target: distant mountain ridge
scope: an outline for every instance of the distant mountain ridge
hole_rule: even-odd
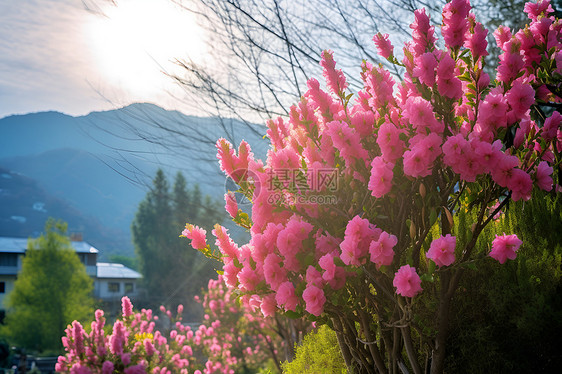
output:
[[[126,248],[121,244],[131,239],[119,230],[105,226],[95,217],[85,215],[73,207],[66,201],[53,196],[40,186],[38,182],[15,172],[0,168],[0,236],[26,238],[39,236],[44,230],[44,225],[47,218],[54,217],[67,221],[69,233],[80,233],[89,240],[91,244],[103,249],[105,253],[100,254],[107,259],[110,254],[132,255],[131,248]]]
[[[257,156],[264,157],[268,145],[263,139],[266,127],[246,124],[236,120],[188,116],[176,111],[168,111],[152,104],[141,103],[114,110],[102,112],[93,112],[85,116],[75,117],[56,112],[47,112],[10,116],[0,119],[0,165],[5,175],[10,175],[28,187],[32,182],[48,196],[66,204],[67,209],[74,209],[76,216],[88,217],[99,223],[98,229],[113,233],[115,240],[108,250],[123,254],[132,254],[130,226],[140,200],[145,196],[156,169],[160,167],[166,172],[171,183],[175,173],[181,169],[190,184],[198,183],[203,193],[219,199],[224,193],[224,176],[219,172],[214,143],[220,137],[224,137],[236,144],[245,139],[250,143]],[[23,209],[14,203],[0,205],[0,228],[2,233],[15,228],[12,216]],[[37,230],[36,226],[28,224],[28,231],[22,230],[24,236],[32,235],[30,230]],[[104,246],[99,243],[91,242],[103,252]],[[28,199],[16,200],[21,202],[30,205]],[[84,239],[89,241],[89,233],[84,232]],[[25,183],[20,178],[28,178]]]

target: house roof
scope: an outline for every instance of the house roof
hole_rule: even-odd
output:
[[[109,263],[97,262],[97,278],[116,279],[136,279],[143,278],[141,274],[127,267],[122,264],[114,263]]]
[[[28,238],[2,237],[0,237],[0,252],[9,253],[25,253],[28,245]],[[99,251],[95,248],[86,242],[82,241],[72,241],[71,244],[74,249],[77,253],[99,253]]]

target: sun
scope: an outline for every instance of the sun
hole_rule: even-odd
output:
[[[110,85],[123,90],[133,97],[143,98],[162,90],[171,83],[171,78],[165,75],[176,73],[178,68],[174,61],[178,59],[190,59],[200,63],[205,54],[204,33],[190,13],[168,0],[121,0],[103,10],[103,16],[98,16],[87,25],[90,42],[90,47],[96,68]]]

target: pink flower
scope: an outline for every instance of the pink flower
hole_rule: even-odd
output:
[[[544,125],[542,131],[542,136],[548,141],[553,139],[557,137],[558,130],[562,128],[562,116],[558,111],[554,111],[552,115],[545,120]]]
[[[516,132],[514,140],[514,146],[515,148],[519,148],[524,142],[529,134],[532,127],[534,127],[531,122],[530,118],[526,118],[520,121],[519,127]]]
[[[470,10],[470,5],[468,0],[453,0],[445,5],[443,9],[443,26],[441,30],[446,45],[452,49],[463,45],[466,31],[468,28],[468,22],[467,18]]]
[[[442,152],[441,146],[441,137],[435,133],[432,133],[427,136],[420,135],[410,140],[413,144],[410,151],[405,151],[403,160],[404,168],[404,174],[414,177],[424,177],[430,175],[433,164],[436,159]]]
[[[503,49],[503,45],[512,38],[512,34],[510,28],[506,26],[499,26],[497,30],[493,33],[494,37],[499,48]]]
[[[363,71],[362,78],[365,84],[365,88],[368,93],[367,94],[363,94],[363,99],[367,99],[367,106],[365,109],[369,110],[381,108],[383,106],[394,103],[393,88],[395,82],[394,80],[388,71],[381,67],[374,67],[367,62],[362,65]],[[362,95],[360,90],[360,99]],[[368,94],[372,96],[369,98]]]
[[[545,161],[541,161],[537,167],[535,175],[536,182],[539,187],[540,188],[546,191],[552,190],[553,185],[553,181],[551,175],[553,172],[553,168]]]
[[[255,270],[253,270],[249,265],[245,265],[242,269],[237,275],[237,277],[240,283],[239,288],[245,292],[249,291],[253,291],[257,285],[261,281],[257,274]]]
[[[326,254],[320,258],[318,262],[321,268],[325,271],[322,275],[322,278],[326,281],[331,281],[335,276],[336,270],[336,266],[334,262],[334,256],[330,254]]]
[[[524,7],[524,12],[526,12],[531,20],[537,21],[539,16],[544,15],[546,16],[554,11],[550,3],[550,1],[546,0],[540,0],[535,3],[531,2],[526,3]]]
[[[275,298],[278,306],[280,307],[284,305],[286,310],[296,311],[296,307],[298,303],[298,299],[295,293],[295,289],[293,284],[289,281],[284,281],[279,287],[276,294]]]
[[[329,50],[324,50],[322,53],[322,58],[320,63],[323,68],[323,74],[326,80],[327,87],[329,88],[331,92],[339,96],[344,92],[348,85],[342,71],[335,68],[336,63],[333,58],[333,51]]]
[[[230,177],[237,183],[247,177],[247,171],[250,161],[253,160],[253,154],[248,143],[244,141],[241,142],[239,146],[238,155],[236,155],[231,143],[221,137],[216,143],[217,152],[217,156],[221,170]]]
[[[374,158],[371,164],[371,174],[370,179],[368,185],[368,189],[372,192],[372,196],[380,198],[386,194],[391,191],[392,185],[392,180],[393,176],[392,165],[385,162],[381,156]]]
[[[446,236],[438,238],[433,240],[427,253],[426,257],[433,260],[439,267],[451,265],[455,260],[456,237],[447,234]]]
[[[214,230],[213,228],[212,233],[216,238],[215,244],[217,245],[222,254],[230,259],[238,259],[239,252],[239,248],[230,237],[227,229],[223,227],[216,223]],[[200,245],[203,245],[202,241]]]
[[[399,138],[400,132],[392,123],[388,122],[384,122],[380,127],[378,131],[377,138],[377,143],[381,150],[383,159],[389,163],[393,163],[401,157],[404,149],[404,142]]]
[[[501,82],[509,83],[514,80],[525,65],[523,58],[520,51],[520,45],[512,40],[509,40],[503,44],[504,53],[499,56],[500,62],[497,70],[497,74],[496,79]]]
[[[514,81],[511,89],[506,93],[505,97],[507,101],[511,108],[512,112],[511,116],[514,117],[510,122],[512,123],[517,121],[517,120],[521,119],[535,101],[535,92],[533,88],[528,84],[523,84],[518,80]]]
[[[413,297],[423,290],[421,287],[421,280],[417,273],[415,269],[409,265],[404,265],[399,268],[395,275],[393,282],[393,286],[397,288],[397,293],[405,297]]]
[[[279,232],[278,234],[276,243],[280,254],[284,257],[286,270],[297,271],[300,269],[301,265],[296,257],[298,253],[302,251],[303,247],[303,241],[309,237],[309,233],[312,231],[313,227],[311,224],[298,218],[294,215],[289,221],[284,229]]]
[[[281,149],[285,147],[285,139],[288,135],[288,131],[287,126],[284,122],[282,117],[278,117],[277,119],[271,119],[267,121],[267,125],[268,129],[266,133],[270,140],[275,149]]]
[[[143,364],[139,364],[137,365],[131,366],[127,368],[125,368],[124,373],[125,374],[146,374],[146,368]]]
[[[315,266],[309,265],[306,272],[305,279],[308,284],[310,284],[314,285],[318,287],[322,287],[324,283],[323,280],[322,274],[317,270]]]
[[[340,259],[347,265],[351,265],[358,266],[365,262],[364,256],[367,255],[370,243],[373,240],[377,240],[382,230],[378,229],[371,225],[367,219],[363,219],[356,215],[352,220],[349,221],[346,227],[344,238],[340,245],[341,252]]]
[[[432,88],[435,82],[435,77],[437,65],[437,60],[432,52],[427,52],[415,58],[415,66],[413,70],[413,77],[417,77],[420,82]]]
[[[378,240],[371,242],[369,249],[370,256],[371,262],[377,264],[377,268],[384,265],[386,266],[391,264],[393,259],[394,255],[393,247],[397,244],[397,240],[396,236],[388,234],[387,232],[383,231],[379,236]]]
[[[437,69],[437,86],[439,93],[443,96],[453,99],[459,99],[462,95],[462,84],[460,80],[455,76],[455,62],[449,54],[444,53]]]
[[[280,285],[286,278],[286,270],[280,266],[281,258],[275,254],[271,253],[265,259],[263,268],[266,281],[271,287],[273,290],[277,290]]]
[[[508,105],[504,96],[504,95],[499,92],[490,92],[482,102],[480,103],[478,111],[478,123],[486,130],[495,130],[501,127],[507,127],[506,114],[508,109]]]
[[[225,262],[223,266],[223,275],[225,283],[230,287],[234,288],[238,286],[238,273],[239,273],[241,269],[236,266],[232,260],[231,261]]]
[[[102,366],[102,374],[112,374],[114,369],[114,364],[110,361],[105,361]]]
[[[482,56],[488,55],[488,52],[486,50],[487,46],[487,42],[486,37],[489,31],[485,29],[480,22],[477,22],[474,27],[474,33],[470,34],[466,39],[464,45],[465,47],[470,49],[475,61],[476,61]]]
[[[346,122],[340,121],[333,121],[328,123],[326,133],[331,139],[335,148],[339,150],[341,156],[349,167],[353,166],[356,159],[364,160],[368,158],[368,154],[361,144],[361,139],[357,131],[349,126]]]
[[[121,360],[124,365],[126,366],[130,364],[131,362],[131,353],[123,353],[121,356]]]
[[[330,109],[334,102],[334,100],[332,96],[320,89],[320,84],[317,79],[311,78],[307,82],[308,91],[304,95],[307,99],[311,101],[314,106],[318,109],[320,113],[325,113],[327,116],[330,112]],[[331,116],[328,120],[332,120]]]
[[[123,348],[126,342],[127,338],[127,334],[126,329],[122,321],[118,320],[113,324],[113,333],[109,339],[110,349],[113,354],[118,355],[123,354]]]
[[[359,133],[359,135],[363,137],[371,135],[373,132],[373,127],[375,120],[374,112],[370,111],[358,110],[352,114],[351,119],[351,124],[354,129]],[[353,108],[360,108],[357,106]],[[314,145],[312,146],[315,148],[317,147]],[[321,161],[321,159],[318,160]]]
[[[446,165],[450,166],[456,173],[460,173],[460,169],[464,156],[464,151],[467,146],[469,146],[468,141],[460,134],[453,136],[449,136],[444,143],[442,148],[444,156],[443,161]]]
[[[502,153],[502,154],[496,167],[492,171],[492,177],[495,182],[499,185],[503,187],[507,187],[509,181],[512,176],[515,169],[519,164],[519,160],[516,156],[506,155]]]
[[[277,310],[276,302],[274,294],[269,294],[263,298],[261,304],[261,308],[262,314],[266,317],[273,316]]]
[[[516,257],[516,252],[519,248],[522,242],[515,234],[509,235],[505,235],[500,236],[496,235],[496,236],[492,243],[492,249],[489,255],[493,258],[497,260],[502,264],[508,259],[514,260]]]
[[[143,343],[144,345],[145,351],[148,357],[152,356],[156,351],[156,350],[150,339],[145,339]]]
[[[444,125],[438,121],[435,117],[432,106],[430,102],[420,97],[409,97],[406,102],[404,113],[404,115],[411,123],[418,133],[426,134],[427,129],[431,132],[442,133],[444,128]]]
[[[483,172],[490,173],[496,166],[496,165],[503,154],[501,152],[502,144],[500,140],[498,140],[491,144],[487,142],[475,140],[471,140],[470,143],[474,153],[476,156],[479,164],[477,175]]]
[[[232,218],[236,217],[238,213],[238,206],[234,192],[230,191],[228,191],[224,196],[226,204],[225,207],[226,211],[229,213]]]
[[[305,310],[311,314],[319,316],[323,313],[324,309],[324,305],[326,301],[323,290],[313,285],[308,284],[302,295],[303,299],[306,304]]]
[[[415,56],[421,55],[428,50],[433,50],[436,39],[434,35],[434,27],[430,26],[430,22],[429,18],[424,9],[419,9],[414,12],[414,22],[409,26],[412,30],[412,35],[413,41],[411,46]]]
[[[386,59],[393,55],[393,50],[394,48],[389,40],[389,34],[381,34],[379,31],[373,38],[374,43],[376,44],[377,50],[379,55]]]
[[[205,249],[207,245],[206,240],[206,230],[196,226],[190,224],[186,224],[186,228],[182,232],[181,236],[186,238],[191,239],[191,244],[194,249],[199,250]]]
[[[507,188],[511,190],[512,194],[512,200],[517,201],[522,198],[526,201],[530,199],[532,190],[532,180],[530,176],[524,171],[520,169],[516,168],[512,170],[512,175],[508,181]]]
[[[130,300],[127,296],[123,296],[125,297],[122,297],[122,314],[124,318],[132,315],[133,313],[132,309],[134,309]]]
[[[423,148],[419,148],[415,150],[409,150],[404,153],[404,174],[414,177],[414,178],[427,176],[431,174],[431,166],[427,161],[427,154]]]
[[[92,372],[88,367],[84,366],[83,366],[79,363],[75,363],[72,367],[70,371],[71,374],[91,374]]]
[[[72,324],[72,336],[74,340],[74,345],[76,349],[76,354],[79,355],[83,353],[84,351],[84,338],[85,332],[82,326],[78,321],[74,321]]]

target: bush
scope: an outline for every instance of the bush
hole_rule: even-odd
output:
[[[283,373],[288,374],[296,374],[307,373],[314,374],[347,373],[346,366],[340,351],[337,340],[336,333],[327,326],[323,325],[317,330],[306,335],[301,346],[296,346],[296,358],[291,362],[285,361],[282,365]]]
[[[466,275],[461,285],[461,291],[455,301],[446,371],[455,373],[490,372],[502,373],[555,372],[562,364],[562,355],[558,349],[562,344],[562,317],[561,278],[562,236],[562,202],[543,193],[536,193],[530,201],[513,203],[503,216],[486,232],[479,245],[481,252],[486,253],[486,244],[496,234],[500,235],[505,231],[515,232],[523,241],[517,261],[501,266],[489,261],[477,261],[477,271]]]

